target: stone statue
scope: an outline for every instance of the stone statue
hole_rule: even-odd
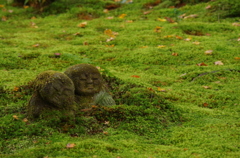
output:
[[[48,70],[50,71],[45,71],[39,74],[36,78],[34,82],[34,93],[31,98],[28,105],[28,114],[30,118],[36,118],[40,117],[47,118],[52,116],[50,115],[54,115],[57,117],[56,113],[59,114],[59,117],[69,117],[74,118],[74,112],[76,109],[76,107],[74,99],[74,92],[75,90],[74,85],[71,79],[66,75],[62,73],[54,71]]]
[[[64,73],[70,78],[71,78],[74,84],[75,88],[75,100],[79,107],[80,108],[88,108],[92,106],[93,105],[99,105],[106,106],[115,105],[115,102],[112,97],[108,92],[106,88],[104,88],[104,82],[102,77],[100,73],[96,67],[92,65],[88,64],[78,64],[68,68]]]

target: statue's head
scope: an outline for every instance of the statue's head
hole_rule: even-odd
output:
[[[88,64],[80,64],[69,67],[64,73],[70,78],[71,78],[74,84],[75,88],[75,93],[78,95],[93,95],[99,92],[100,92],[101,89],[103,84],[103,80],[101,75],[97,68],[95,66]]]
[[[55,106],[61,108],[63,108],[69,105],[74,103],[74,92],[75,90],[74,85],[71,79],[66,75],[62,73],[49,70],[51,71],[46,71],[39,74],[37,77],[35,81],[35,90],[39,93],[43,100],[50,103]]]

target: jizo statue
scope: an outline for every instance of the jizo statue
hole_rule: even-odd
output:
[[[110,94],[108,93],[106,88],[104,88],[104,84],[103,79],[100,73],[96,67],[90,64],[80,64],[69,67],[64,73],[73,81],[75,88],[75,100],[78,105],[76,105],[80,108],[87,108],[92,106],[93,105],[100,105],[104,106],[115,105],[115,102]]]
[[[76,110],[76,106],[74,100],[74,92],[75,90],[74,85],[71,79],[66,75],[62,73],[49,70],[51,71],[45,71],[39,74],[36,78],[34,82],[34,89],[35,89],[34,93],[31,98],[28,105],[28,115],[33,118],[41,117],[45,117],[46,113],[49,113],[49,117],[50,116],[52,112],[56,112],[60,113],[60,115],[68,117],[69,116],[74,116],[74,111]]]

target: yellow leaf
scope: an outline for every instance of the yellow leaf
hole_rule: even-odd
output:
[[[193,44],[198,45],[201,43],[196,41],[194,42],[193,43]]]
[[[78,27],[85,28],[87,24],[87,22],[83,22],[79,24],[78,23]]]
[[[158,48],[163,48],[167,46],[162,45],[158,45],[157,49]]]
[[[172,38],[174,36],[172,35],[166,35],[168,36],[164,36],[164,38]]]
[[[25,9],[29,8],[30,7],[26,5],[22,7],[24,8]]]
[[[142,48],[148,48],[148,46],[141,46],[143,47],[139,47]]]
[[[162,27],[158,26],[156,26],[156,29],[155,27],[154,32],[161,32]]]
[[[0,8],[4,8],[4,5],[0,5]]]
[[[115,38],[115,34],[116,35],[118,34],[114,32],[110,29],[106,29],[104,32],[104,34],[110,37]]]
[[[159,87],[156,89],[161,92],[166,92],[166,90]]]
[[[17,115],[13,115],[13,118],[17,120],[19,119]]]
[[[127,14],[122,14],[118,16],[120,17],[119,18],[123,19]]]
[[[168,20],[159,18],[156,20],[163,22],[167,21]]]

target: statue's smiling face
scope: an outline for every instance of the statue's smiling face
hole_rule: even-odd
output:
[[[100,74],[96,73],[83,73],[74,79],[75,89],[76,89],[75,92],[79,95],[92,95],[99,92],[100,91],[102,86],[102,82]]]

